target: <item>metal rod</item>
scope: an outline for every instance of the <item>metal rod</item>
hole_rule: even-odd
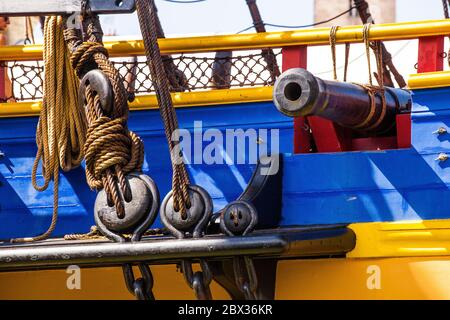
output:
[[[341,255],[353,249],[355,245],[355,236],[352,230],[345,228],[301,230],[291,229],[285,232],[281,232],[240,237],[212,236],[199,239],[163,239],[153,238],[134,243],[115,243],[100,241],[78,241],[74,243],[67,241],[49,241],[33,244],[0,246],[0,271],[65,268],[70,265],[75,265],[93,267],[100,267],[118,265],[125,263],[145,262],[151,264],[174,263],[182,259],[197,259],[201,258],[220,259],[236,256],[273,257],[307,257],[337,255]]]
[[[335,122],[343,126],[363,131],[373,131],[379,133],[385,132],[393,127],[395,123],[395,114],[409,112],[411,107],[411,93],[405,90],[385,87],[385,97],[386,103],[384,108],[380,92],[375,94],[375,105],[372,106],[370,97],[366,88],[356,84],[336,81],[323,80],[300,68],[295,68],[284,72],[277,81],[274,87],[274,102],[279,111],[290,116],[307,116],[316,115]]]

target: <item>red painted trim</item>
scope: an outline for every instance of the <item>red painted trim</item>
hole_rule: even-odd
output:
[[[6,89],[7,70],[8,69],[0,65],[0,102],[5,102],[6,98],[7,98]],[[0,34],[0,45],[4,45],[5,43],[5,36],[2,34]]]
[[[307,46],[295,46],[293,47],[287,47],[282,49],[282,70],[283,72],[293,68],[307,68]]]
[[[312,132],[317,149],[318,152],[341,152],[349,149],[349,146],[345,144],[347,140],[345,135],[348,130],[337,125],[333,122],[323,118],[316,116],[309,116],[308,119]]]
[[[7,71],[5,67],[0,66],[0,102],[5,102],[7,97],[6,92],[6,73]]]
[[[306,153],[310,152],[311,148],[311,135],[309,129],[308,120],[303,117],[294,118],[294,153]],[[283,72],[289,69],[294,68],[307,68],[307,46],[296,46],[294,47],[287,47],[282,49],[282,70]]]
[[[418,57],[417,72],[419,73],[439,71],[443,71],[443,65],[444,57],[443,59],[444,47],[444,36],[434,36],[432,37],[425,37],[419,38],[418,53]]]
[[[352,149],[355,151],[365,151],[376,150],[397,149],[397,138],[394,136],[390,136],[388,137],[377,137],[361,138],[357,138],[352,140]]]
[[[411,144],[411,115],[409,114],[400,114],[396,116],[397,132],[397,147],[400,148],[410,148]]]

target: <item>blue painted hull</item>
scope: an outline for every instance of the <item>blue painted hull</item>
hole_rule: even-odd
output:
[[[222,131],[233,128],[280,129],[280,149],[284,157],[282,225],[302,225],[405,220],[450,218],[449,161],[441,162],[435,160],[441,152],[450,152],[449,134],[439,135],[432,134],[440,127],[450,128],[450,108],[447,104],[450,93],[450,89],[415,90],[412,116],[412,146],[408,149],[381,151],[291,155],[293,136],[292,119],[282,116],[271,103],[246,103],[234,105],[179,109],[180,127],[193,130],[194,121],[203,120],[203,129],[216,128]],[[36,235],[45,230],[50,222],[53,197],[51,187],[45,192],[36,192],[31,185],[31,169],[36,149],[34,139],[37,118],[11,118],[0,120],[0,150],[6,154],[0,161],[0,238]],[[93,222],[92,210],[96,195],[86,185],[83,167],[61,175],[59,220],[54,235],[88,231]],[[158,111],[140,111],[131,113],[129,126],[143,138],[146,149],[144,172],[155,180],[163,196],[169,191],[171,182],[171,171],[168,152]],[[193,181],[207,189],[213,198],[216,211],[238,197],[245,187],[255,166],[249,163],[239,165],[221,165],[191,164],[188,168]],[[161,226],[158,220],[154,226]]]
[[[0,161],[0,239],[35,235],[45,231],[51,220],[53,197],[52,185],[44,192],[36,192],[31,184],[31,170],[36,151],[35,140],[35,133],[38,117],[18,118],[0,119],[0,150],[6,155]],[[280,130],[280,152],[290,152],[293,140],[292,119],[285,117],[278,113],[271,102],[234,105],[179,109],[177,113],[179,118],[180,127],[188,129],[194,134],[194,122],[201,120],[203,129],[215,128],[220,130],[233,129],[263,128]],[[81,167],[69,172],[61,172],[59,192],[59,218],[54,235],[59,236],[70,233],[87,232],[94,223],[93,216],[93,209],[96,193],[90,190],[86,183],[84,169]],[[172,174],[168,150],[160,117],[158,110],[132,112],[130,116],[129,127],[141,137],[145,144],[145,159],[143,168],[144,172],[153,178],[157,184],[162,197],[170,191]],[[191,164],[188,168],[192,181],[206,188],[213,198],[215,210],[223,208],[227,203],[236,199],[245,188],[253,172],[255,165],[246,160],[244,164],[230,165],[221,165]],[[160,227],[161,223],[158,219],[153,227]]]

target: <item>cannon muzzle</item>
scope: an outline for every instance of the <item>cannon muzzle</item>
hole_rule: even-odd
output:
[[[373,104],[366,88],[356,84],[336,81],[322,80],[304,69],[296,68],[285,71],[277,80],[274,87],[273,98],[275,105],[279,111],[291,117],[316,115],[335,122],[343,126],[358,130],[379,133],[383,133],[394,127],[396,114],[410,112],[412,99],[409,91],[401,89],[385,87],[385,106],[383,106],[381,92],[375,92]]]

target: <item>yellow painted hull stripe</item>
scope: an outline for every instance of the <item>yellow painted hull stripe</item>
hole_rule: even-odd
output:
[[[261,102],[272,100],[273,87],[261,87],[257,88],[251,88],[229,89],[202,91],[176,93],[172,93],[173,105],[178,108],[187,107],[196,107],[216,105],[222,105],[238,103]],[[38,116],[41,108],[41,100],[34,102],[18,102],[0,103],[0,118],[20,117],[29,116]],[[143,110],[158,109],[157,97],[153,94],[147,95],[137,96],[134,102],[130,104],[130,110]]]
[[[436,256],[450,256],[450,220],[427,220],[423,221],[389,222],[361,223],[349,224],[349,228],[355,232],[357,241],[354,249],[346,255],[350,258],[396,257]]]

